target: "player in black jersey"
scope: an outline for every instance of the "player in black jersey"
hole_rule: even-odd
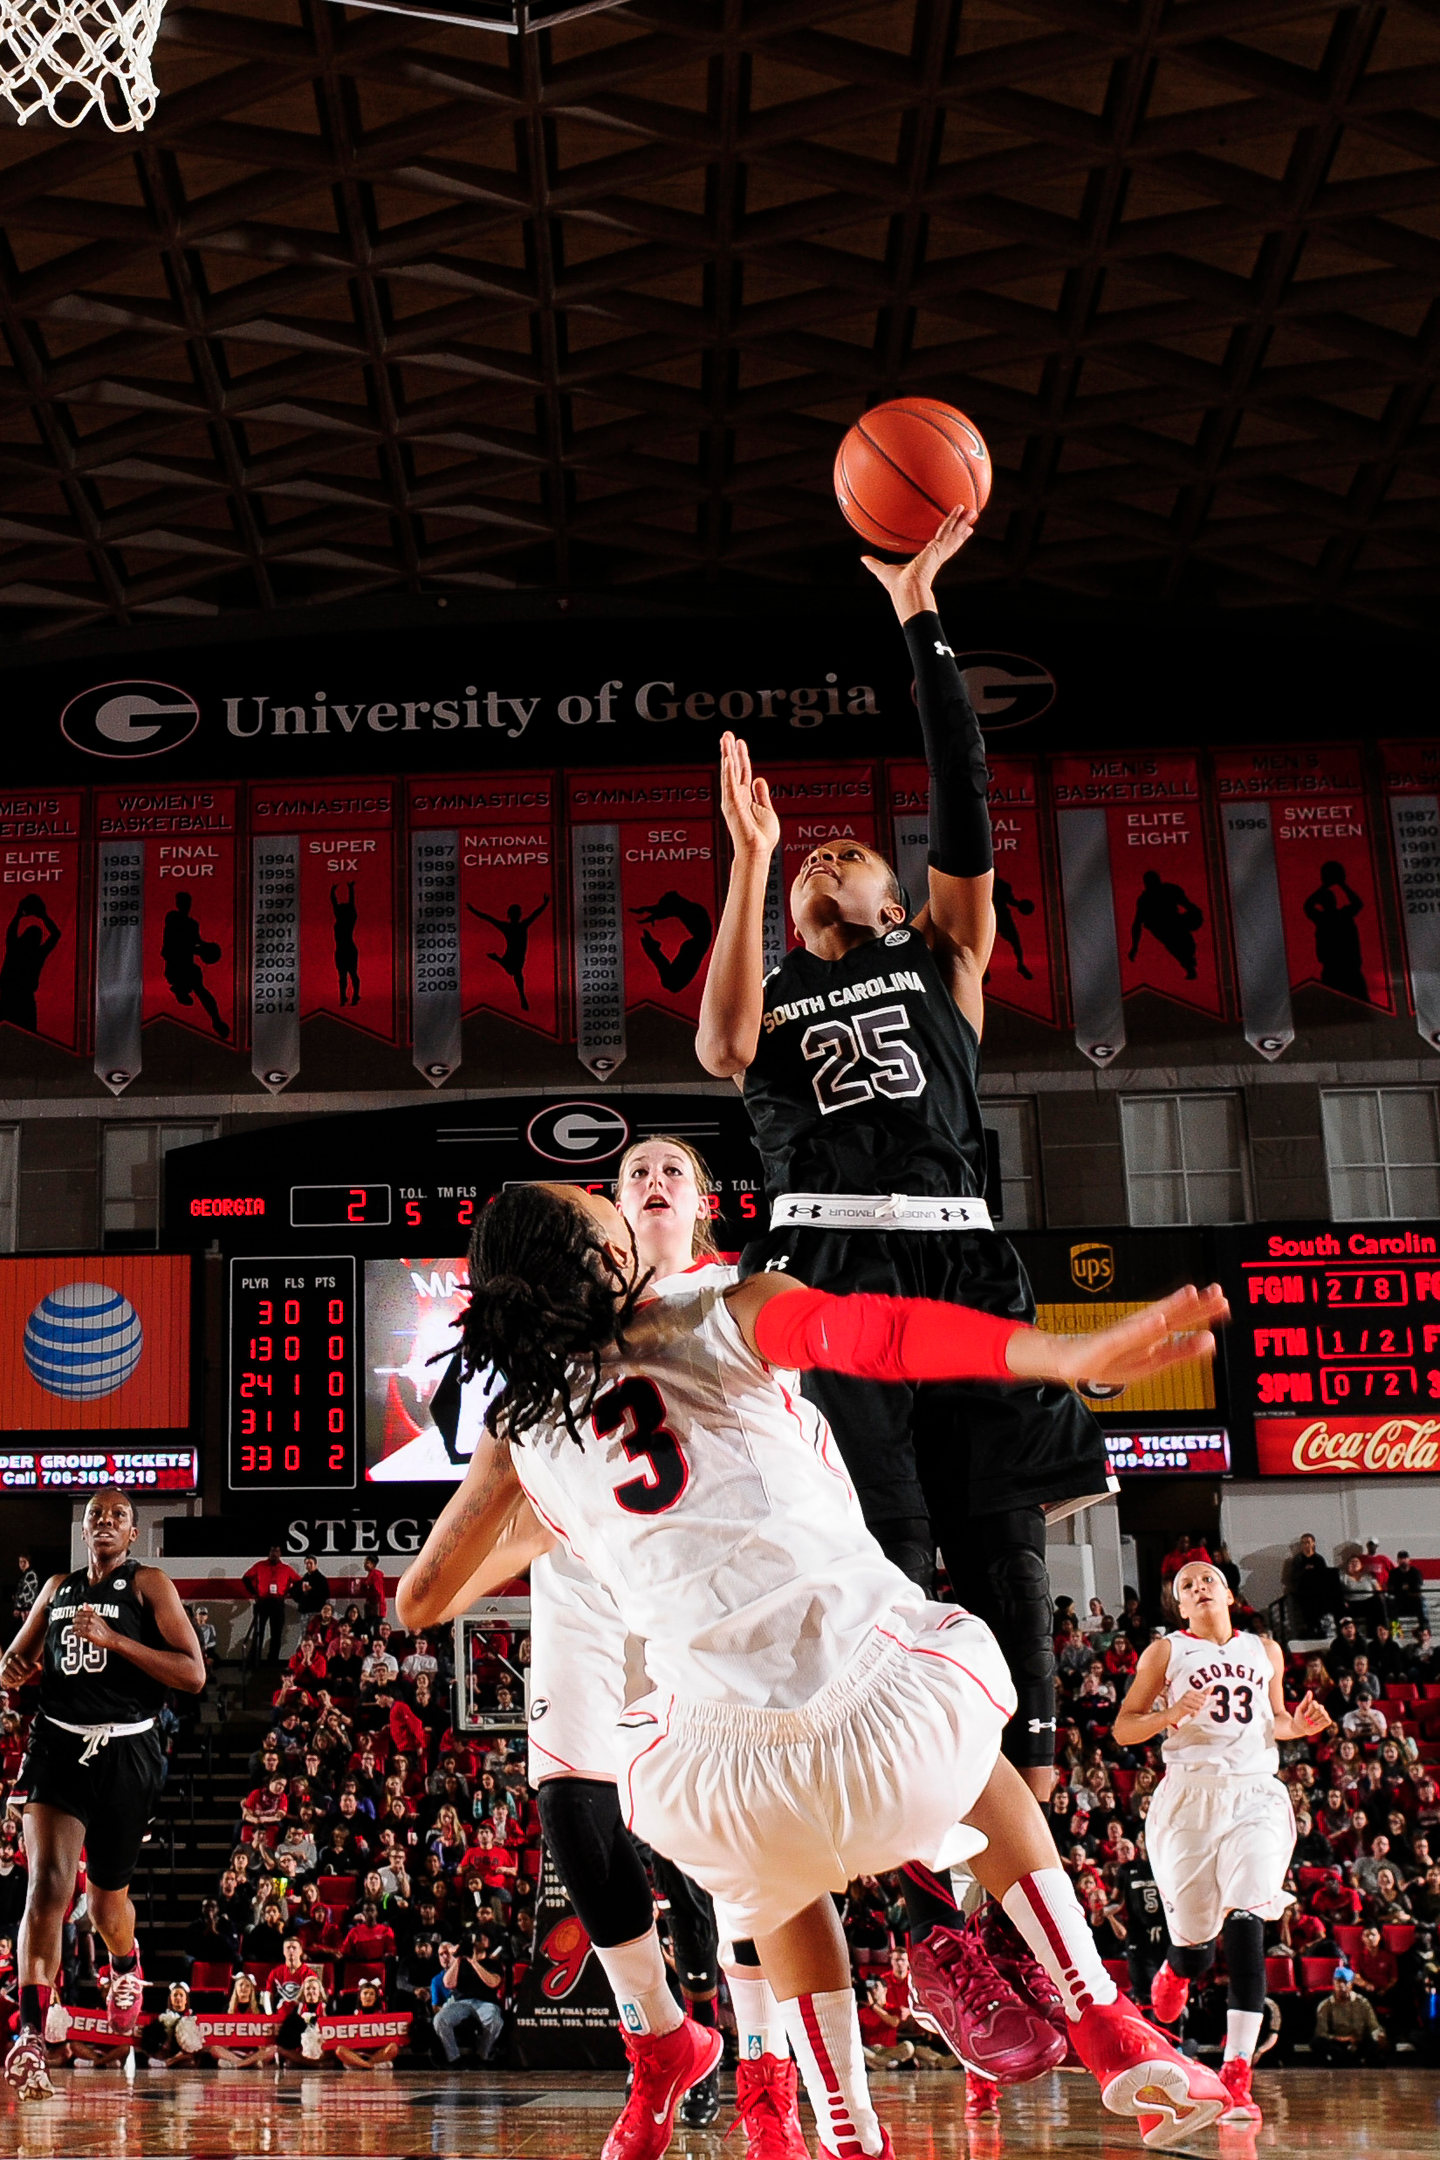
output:
[[[12,1689],[39,1679],[39,1704],[13,1798],[22,1802],[29,1883],[18,1948],[21,2017],[3,2072],[22,2099],[50,2096],[43,2027],[61,1962],[63,1920],[73,1894],[82,1847],[87,1861],[87,1908],[109,1952],[108,2005],[112,2030],[134,2032],[144,1994],[129,1884],[161,1782],[163,1758],[154,1720],[168,1690],[199,1694],[205,1683],[204,1657],[175,1587],[162,1571],[129,1558],[137,1533],[132,1503],[120,1488],[106,1486],[91,1496],[84,1514],[83,1537],[90,1558],[84,1568],[50,1578],[0,1663],[0,1685]]]
[[[930,776],[930,896],[912,922],[895,872],[873,848],[841,839],[812,851],[789,895],[800,942],[767,977],[761,960],[765,887],[779,828],[764,781],[753,776],[744,744],[722,739],[722,804],[736,856],[706,985],[696,1049],[707,1071],[737,1079],[754,1122],[771,1210],[770,1230],[745,1249],[741,1273],[779,1266],[816,1288],[937,1297],[1028,1320],[1035,1315],[1029,1284],[1014,1248],[992,1229],[984,1201],[986,1153],[977,1089],[986,969],[996,936],[985,751],[973,710],[934,605],[932,577],[969,537],[971,522],[957,511],[911,563],[866,562],[889,591],[910,648]],[[1044,1506],[1107,1491],[1104,1443],[1095,1420],[1072,1393],[1049,1387],[893,1386],[810,1373],[803,1384],[832,1424],[873,1534],[902,1569],[928,1585],[937,1543],[955,1587],[998,1635],[1020,1697],[1005,1748],[1043,1802],[1052,1785],[1055,1715]]]

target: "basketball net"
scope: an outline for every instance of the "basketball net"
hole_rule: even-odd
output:
[[[113,132],[141,130],[154,111],[159,93],[150,65],[165,0],[35,0],[0,0],[0,94],[13,106],[21,125],[42,109],[61,127],[74,128],[95,109]]]

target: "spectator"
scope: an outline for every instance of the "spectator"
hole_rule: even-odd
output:
[[[1373,1898],[1378,1890],[1380,1871],[1390,1862],[1390,1842],[1386,1833],[1380,1832],[1372,1839],[1368,1854],[1355,1862],[1351,1871],[1352,1882],[1365,1898]]]
[[[396,1955],[396,1941],[393,1929],[387,1922],[381,1920],[378,1905],[372,1900],[363,1903],[341,1942],[340,1954],[344,1960],[376,1964],[393,1959]]]
[[[361,1686],[373,1692],[383,1692],[395,1683],[399,1676],[398,1662],[385,1644],[377,1642],[368,1653],[361,1667]]]
[[[285,1916],[283,1907],[277,1899],[267,1898],[262,1905],[260,1919],[244,1938],[243,1952],[246,1966],[260,1966],[268,1970],[282,1961],[285,1930]]]
[[[1387,1602],[1393,1615],[1398,1618],[1424,1619],[1423,1595],[1424,1579],[1408,1553],[1402,1549],[1397,1555],[1397,1563],[1390,1573],[1386,1588]]]
[[[1380,2010],[1391,2009],[1399,1978],[1399,1965],[1395,1954],[1386,1947],[1379,1926],[1367,1925],[1363,1930],[1361,1944],[1354,1963],[1355,1987],[1369,1995]]]
[[[1372,1669],[1369,1654],[1365,1652],[1357,1652],[1351,1668],[1356,1700],[1378,1701],[1383,1691],[1382,1682]]]
[[[1364,1563],[1366,1570],[1374,1579],[1382,1596],[1386,1593],[1389,1579],[1394,1570],[1395,1563],[1379,1551],[1378,1542],[1373,1538],[1366,1541]]]
[[[498,1966],[484,1962],[481,1942],[467,1931],[456,1943],[442,1943],[439,1950],[439,1970],[430,1984],[434,2028],[447,2067],[454,2068],[460,2060],[459,2034],[472,2020],[479,2028],[477,2055],[481,2062],[487,2061],[503,2030],[503,1973]]]
[[[1415,1917],[1401,1888],[1398,1874],[1392,1866],[1382,1866],[1377,1870],[1376,1889],[1367,1906],[1366,1919],[1380,1929],[1388,1925],[1410,1923]]]
[[[306,1960],[302,1941],[298,1934],[291,1932],[284,1937],[281,1963],[270,1970],[265,1981],[263,1991],[266,2009],[272,2012],[295,2004],[299,1999],[302,1985],[307,1977],[320,1977],[314,1968]]]
[[[1409,1897],[1412,1911],[1417,1921],[1430,1926],[1440,1925],[1440,1863],[1433,1863],[1426,1870],[1422,1886],[1412,1891]]]
[[[1318,2005],[1312,2048],[1322,2061],[1335,2065],[1374,2060],[1389,2043],[1369,2000],[1355,1992],[1353,1971],[1342,1963],[1334,1973],[1331,1994]]]
[[[368,1616],[376,1623],[385,1621],[388,1610],[388,1595],[386,1583],[378,1556],[370,1555],[365,1559],[361,1579],[361,1596]]]
[[[1336,1634],[1324,1656],[1329,1669],[1338,1676],[1341,1671],[1350,1669],[1354,1656],[1364,1648],[1353,1611],[1345,1611],[1339,1621]]]
[[[399,1670],[402,1677],[412,1685],[423,1675],[433,1682],[439,1671],[439,1664],[425,1636],[419,1634],[414,1640],[412,1648],[400,1665]]]
[[[194,1606],[191,1616],[194,1629],[207,1669],[213,1664],[218,1653],[218,1632],[210,1616],[209,1608],[202,1604]]]
[[[1196,1533],[1182,1532],[1175,1547],[1164,1559],[1161,1565],[1162,1584],[1169,1584],[1183,1566],[1191,1562],[1207,1562],[1212,1558],[1203,1537]]]
[[[335,2048],[337,2058],[347,2070],[375,2072],[392,2068],[401,2046],[400,2040],[368,2040],[351,2038]],[[378,1978],[366,1977],[357,1983],[351,2014],[371,2018],[383,2015],[385,2008],[382,1984]]]
[[[858,2017],[865,2062],[871,2071],[896,2068],[913,2061],[916,2052],[913,2044],[899,2035],[900,2017],[886,2004],[884,1983],[873,1976],[866,1983],[864,2000],[858,2006]]]
[[[1429,1626],[1422,1621],[1408,1657],[1406,1669],[1407,1677],[1411,1682],[1422,1686],[1440,1679],[1440,1657]]]
[[[273,2045],[268,2037],[249,2040],[230,2038],[223,2043],[212,2037],[206,2044],[208,2052],[217,2063],[226,2068],[249,2070],[273,2060]],[[255,1980],[247,1970],[234,1975],[227,2015],[259,2018],[264,2015],[264,2006]]]
[[[1340,1586],[1346,1609],[1360,1623],[1368,1624],[1386,1618],[1386,1610],[1378,1581],[1361,1555],[1351,1554],[1341,1569]]]
[[[295,1601],[308,1630],[309,1623],[321,1616],[329,1604],[331,1593],[328,1579],[319,1569],[316,1557],[312,1554],[304,1558],[300,1580],[294,1591]]]
[[[307,1966],[295,1999],[289,2005],[276,2034],[276,2051],[281,2060],[297,2067],[307,2067],[323,2060],[321,2023],[326,2007],[324,1984],[320,1975]]]
[[[1339,1722],[1346,1737],[1356,1741],[1362,1746],[1377,1746],[1385,1737],[1388,1729],[1386,1715],[1375,1701],[1358,1700]]]
[[[328,1666],[324,1651],[316,1637],[307,1634],[302,1636],[298,1645],[288,1662],[287,1670],[301,1688],[316,1688],[327,1679]]]
[[[213,1896],[202,1900],[199,1917],[189,1924],[182,1939],[182,1955],[185,1959],[187,1979],[196,1961],[211,1964],[232,1965],[239,1959],[240,1951],[238,1933],[232,1921],[222,1913],[219,1901]]]
[[[256,1662],[280,1663],[285,1622],[285,1603],[301,1579],[282,1559],[280,1545],[271,1545],[266,1560],[255,1563],[241,1579],[255,1602],[252,1643]],[[269,1635],[269,1657],[265,1658],[264,1641],[267,1631]]]
[[[39,1594],[40,1579],[28,1553],[22,1553],[17,1556],[17,1579],[11,1595],[11,1611],[14,1625],[17,1629],[28,1616],[30,1610]]]

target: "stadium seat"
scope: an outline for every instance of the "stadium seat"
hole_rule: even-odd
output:
[[[1294,1970],[1294,1961],[1287,1957],[1272,1956],[1265,1959],[1266,1991],[1272,1996],[1297,1992]]]
[[[1303,1957],[1300,1961],[1302,1986],[1306,1993],[1328,1993],[1331,1987],[1338,1960],[1331,1957]]]
[[[1336,1924],[1331,1931],[1341,1951],[1347,1959],[1353,1960],[1360,1950],[1364,1930],[1362,1926],[1357,1924]]]
[[[1382,1929],[1382,1937],[1386,1947],[1398,1957],[1407,1953],[1413,1946],[1417,1930],[1413,1923],[1388,1923]]]
[[[347,1877],[328,1875],[317,1877],[317,1885],[320,1899],[331,1911],[348,1911],[353,1904],[358,1880],[357,1876]]]
[[[395,1960],[391,1959],[347,1959],[342,1966],[340,1985],[342,1994],[353,1992],[361,1979],[379,1975],[382,1979],[385,1994],[388,1998]]]
[[[1415,1703],[1421,1698],[1417,1684],[1396,1682],[1386,1685],[1383,1690],[1381,1699],[1382,1703]]]
[[[229,1962],[206,1962],[197,1960],[192,1967],[189,1985],[192,1994],[211,1993],[223,1995],[227,2000],[235,1967]]]
[[[1430,1682],[1423,1683],[1421,1691],[1423,1698],[1426,1702],[1440,1701],[1440,1683]]]

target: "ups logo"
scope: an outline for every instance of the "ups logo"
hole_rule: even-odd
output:
[[[1111,1288],[1115,1279],[1115,1260],[1113,1248],[1107,1244],[1096,1242],[1087,1242],[1070,1247],[1070,1268],[1073,1281],[1083,1291],[1096,1296]]]

